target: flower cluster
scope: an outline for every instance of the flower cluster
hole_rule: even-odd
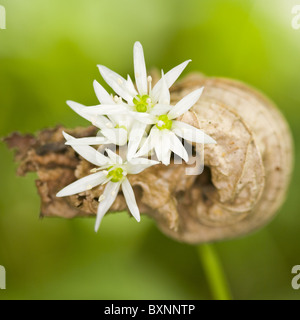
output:
[[[72,101],[66,102],[74,111],[100,129],[96,137],[76,138],[64,133],[66,144],[72,146],[75,151],[88,161],[96,166],[92,174],[77,181],[66,187],[57,194],[58,197],[68,196],[89,190],[101,184],[107,184],[104,191],[99,200],[95,230],[98,230],[102,218],[109,209],[115,200],[121,187],[128,207],[137,222],[141,219],[133,190],[126,176],[133,174],[137,174],[149,167],[161,163],[169,165],[172,152],[187,162],[189,158],[188,154],[180,139],[198,143],[216,143],[212,138],[197,128],[177,120],[176,119],[186,112],[195,104],[202,94],[203,87],[196,90],[187,95],[173,106],[170,103],[170,94],[169,89],[177,79],[190,61],[190,59],[177,66],[165,74],[162,72],[160,80],[152,87],[152,77],[147,75],[142,45],[138,41],[134,45],[134,71],[136,87],[128,74],[126,79],[104,66],[98,65],[101,74],[105,81],[115,92],[115,96],[109,94],[98,82],[94,80],[94,89],[100,104],[88,107]],[[106,156],[94,148],[95,145],[112,145],[120,147],[126,146],[126,152],[123,157],[108,148],[105,149]],[[149,156],[155,156],[157,161],[148,159]]]

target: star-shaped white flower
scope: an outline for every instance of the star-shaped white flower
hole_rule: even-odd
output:
[[[96,106],[88,107],[73,101],[67,101],[67,103],[72,109],[74,111],[100,129],[99,134],[95,137],[75,139],[70,140],[67,144],[88,145],[110,144],[111,143],[121,146],[127,144],[134,120],[128,113],[127,108],[123,105],[121,107],[119,99],[113,98],[95,79],[94,84],[94,90],[101,104]]]
[[[92,170],[94,173],[78,180],[58,192],[56,196],[61,197],[68,196],[89,190],[99,185],[107,184],[103,193],[99,199],[100,203],[98,207],[95,227],[95,231],[98,231],[102,218],[109,209],[117,197],[117,196],[121,187],[129,210],[134,217],[139,223],[140,219],[140,213],[135,198],[133,190],[127,177],[127,175],[140,173],[147,168],[158,163],[157,161],[141,158],[135,158],[130,160],[126,159],[125,162],[120,156],[109,149],[105,149],[108,156],[106,156],[96,150],[92,147],[85,145],[72,145],[73,149],[84,158],[96,166],[98,167]],[[76,139],[67,133],[63,133],[66,140],[68,141]]]
[[[157,116],[163,115],[170,111],[169,101],[165,97],[165,90],[162,91],[164,85],[169,89],[179,76],[187,65],[192,60],[187,60],[166,73],[164,77],[164,83],[161,78],[152,89],[152,77],[147,75],[143,49],[139,41],[134,44],[134,70],[136,85],[136,89],[129,75],[127,76],[127,80],[105,66],[99,65],[99,70],[104,79],[107,83],[115,92],[118,96],[112,97],[100,84],[95,81],[94,86],[96,94],[100,102],[100,105],[89,107],[84,106],[72,101],[68,101],[68,105],[79,114],[90,121],[102,130],[105,129],[102,133],[109,141],[110,139],[107,129],[102,123],[107,123],[115,129],[113,133],[117,133],[117,138],[113,142],[121,145],[127,136],[128,144],[128,158],[131,158],[136,152],[140,145],[145,132],[149,129],[149,125],[155,124]],[[70,143],[83,144],[89,142],[96,145],[100,141],[106,141],[98,137],[93,140],[79,140]],[[119,123],[121,119],[126,119],[126,125]],[[125,127],[127,132],[122,131]],[[108,117],[111,123],[106,120]],[[101,118],[106,115],[106,119]]]
[[[188,162],[188,153],[177,136],[191,142],[211,144],[215,144],[216,141],[199,129],[182,122],[174,120],[186,112],[197,102],[201,95],[204,89],[203,87],[192,92],[180,100],[175,106],[171,107],[170,111],[163,115],[157,116],[155,124],[152,128],[148,137],[142,146],[136,154],[137,157],[146,155],[154,149],[156,154],[157,159],[166,165],[170,164],[171,151],[173,152],[187,162]],[[170,103],[170,94],[163,74],[162,79],[162,94],[165,98],[167,103]]]

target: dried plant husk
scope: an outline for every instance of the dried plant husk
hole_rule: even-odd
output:
[[[199,74],[191,74],[173,87],[171,92],[172,102],[175,103],[190,92],[202,86],[206,87],[200,99],[180,120],[199,128],[216,140],[217,145],[204,145],[204,172],[200,175],[187,175],[185,170],[193,165],[184,164],[156,165],[137,175],[131,175],[129,179],[134,188],[138,204],[141,211],[155,220],[160,230],[168,236],[179,241],[195,244],[237,237],[246,234],[263,226],[271,219],[284,201],[290,178],[293,162],[293,148],[291,135],[286,121],[275,105],[260,93],[244,84],[230,79],[204,77]],[[19,162],[18,174],[23,175],[30,171],[37,171],[39,179],[35,182],[41,199],[41,215],[68,218],[96,215],[98,200],[103,191],[103,186],[70,197],[58,198],[54,195],[62,188],[75,180],[88,175],[93,166],[75,153],[72,148],[65,145],[62,133],[62,129],[77,137],[96,135],[97,129],[93,127],[68,130],[61,127],[43,130],[36,136],[23,136],[16,133],[5,139],[8,145],[17,149],[16,158]],[[128,210],[121,191],[110,211]]]

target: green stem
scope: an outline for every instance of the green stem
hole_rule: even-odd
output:
[[[202,244],[197,247],[198,254],[203,266],[206,277],[213,296],[214,300],[230,300],[232,299],[229,287],[226,279],[225,274],[217,254],[212,244]]]

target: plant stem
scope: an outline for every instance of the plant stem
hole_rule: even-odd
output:
[[[213,245],[211,244],[202,244],[197,247],[198,254],[203,266],[204,271],[214,300],[230,300],[232,299],[229,287],[224,271],[217,254]]]

